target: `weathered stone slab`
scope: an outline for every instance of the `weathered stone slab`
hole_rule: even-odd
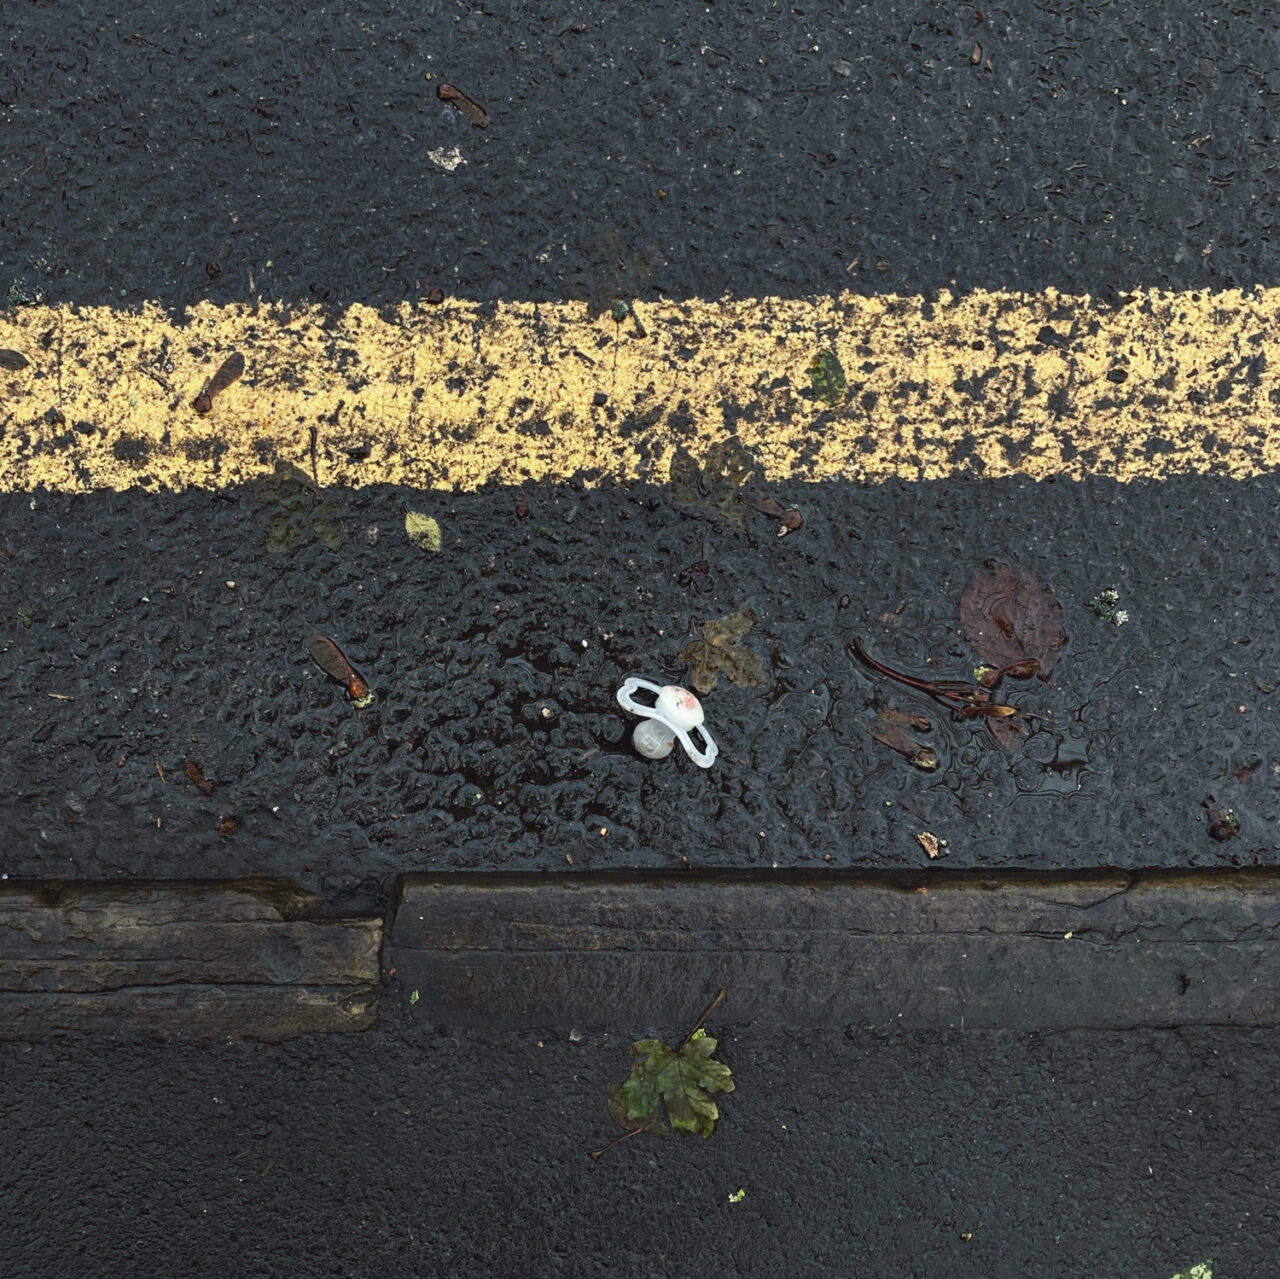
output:
[[[310,896],[268,881],[153,886],[78,885],[52,891],[46,886],[7,886],[0,890],[0,1039],[33,1039],[64,1031],[206,1037],[225,1036],[279,1040],[302,1034],[366,1029],[374,1020],[382,927],[379,918],[308,918],[317,903]]]
[[[390,937],[389,957],[406,989],[419,990],[418,1012],[450,1022],[517,1027],[680,1023],[720,986],[729,987],[728,1019],[794,1025],[888,1024],[909,1028],[1005,1028],[1013,1030],[1201,1025],[1275,1025],[1280,987],[1280,877],[1272,872],[1219,875],[933,876],[922,882],[825,878],[604,880],[563,876],[470,878],[416,877],[405,881]]]

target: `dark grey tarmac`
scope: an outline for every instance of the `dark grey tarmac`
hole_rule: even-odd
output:
[[[421,1006],[379,1031],[274,1046],[237,1043],[159,1046],[88,1041],[0,1047],[5,1156],[0,1163],[0,1250],[6,1273],[26,1279],[323,1275],[386,1279],[489,1274],[541,1276],[900,1276],[906,1279],[1164,1279],[1212,1257],[1214,1279],[1269,1279],[1278,1273],[1276,1031],[1240,1029],[1032,1033],[901,1033],[886,1025],[789,1032],[733,1024],[731,1006],[709,1026],[736,1081],[712,1138],[640,1136],[594,1160],[589,1156],[617,1133],[605,1111],[605,1087],[627,1077],[630,1039],[652,1031],[678,1040],[701,1009],[695,1000],[683,1025],[616,1025],[606,1034],[464,1032],[434,1025]]]
[[[817,517],[802,539],[727,535],[649,491],[588,496],[573,484],[527,497],[562,542],[517,532],[503,493],[455,501],[447,581],[353,552],[336,570],[312,547],[283,564],[267,561],[257,495],[66,498],[38,493],[0,499],[0,572],[8,628],[0,641],[0,874],[61,881],[288,874],[338,911],[385,911],[402,873],[676,866],[681,852],[720,869],[920,868],[917,827],[954,823],[953,868],[1246,868],[1277,863],[1274,483],[1206,476],[1154,488],[963,483],[787,495]],[[627,298],[1057,288],[1116,305],[1141,286],[1214,290],[1280,283],[1275,244],[1277,6],[1018,4],[941,13],[902,6],[453,4],[215,8],[193,1],[77,11],[43,0],[8,14],[0,49],[0,292],[6,305],[274,300],[388,306],[438,287],[459,298]],[[685,1034],[689,1022],[623,1018],[604,1030],[458,1030],[395,985],[377,1029],[277,1044],[76,1038],[0,1044],[0,1271],[27,1279],[168,1275],[763,1275],[1165,1279],[1212,1256],[1214,1279],[1280,1276],[1275,1029],[1265,1026],[903,1032],[886,1006],[815,1030],[713,1021],[737,1081],[712,1139],[633,1140],[593,1162],[610,1131],[603,1089],[625,1077],[632,1037]],[[967,668],[953,613],[968,573],[988,556],[1018,557],[1063,599],[1071,641],[1047,699],[1057,726],[1014,769],[956,724],[938,729],[961,783],[952,791],[875,750],[864,721],[883,691],[848,661],[847,641],[876,622],[885,660]],[[754,604],[772,691],[726,690],[709,704],[730,748],[717,774],[635,760],[611,691],[622,673],[678,674],[673,627]],[[304,664],[303,639],[332,625],[374,675],[379,710],[362,720]],[[353,548],[412,495],[368,490],[348,499]],[[715,594],[692,599],[677,580],[708,535],[715,553]],[[443,79],[480,101],[491,121],[483,131],[434,95]],[[1104,626],[1087,601],[1115,585],[1131,622]],[[206,798],[181,775],[194,752],[219,789]],[[1208,835],[1214,808],[1235,813],[1240,833],[1219,844]],[[496,746],[491,777],[472,751],[480,730]],[[469,160],[451,172],[431,157],[465,142]],[[476,800],[510,785],[509,815]]]
[[[31,625],[15,620],[0,645],[0,677],[11,711],[0,727],[0,873],[36,879],[288,877],[337,905],[384,910],[397,874],[463,870],[543,871],[696,868],[919,869],[929,862],[916,837],[924,829],[946,842],[946,869],[1230,868],[1280,864],[1280,734],[1274,710],[1280,675],[1275,477],[1244,481],[1194,477],[1147,485],[988,483],[787,486],[806,526],[780,540],[768,519],[738,527],[679,504],[668,487],[530,490],[531,519],[521,521],[508,492],[433,497],[376,487],[344,496],[348,541],[337,554],[315,543],[288,557],[265,551],[270,504],[257,493],[0,497],[0,580]],[[979,658],[960,630],[960,598],[986,559],[1019,563],[1059,599],[1068,642],[1050,680],[1006,681],[1005,691],[1028,715],[1022,743],[1006,751],[979,720],[956,723],[934,700],[870,673],[850,651],[858,636],[879,659],[918,677],[971,679]],[[681,683],[691,624],[752,607],[758,619],[741,643],[761,660],[763,685],[738,688],[723,676],[703,707],[722,754],[705,772],[678,753],[659,763],[637,757],[615,692],[628,674]],[[882,708],[928,716],[939,767],[922,771],[872,738]],[[377,700],[364,711],[309,659],[305,639],[316,631],[334,635],[372,684]],[[404,506],[430,502],[446,533],[442,554],[426,558],[400,536]],[[1114,586],[1128,621],[1102,619],[1089,602]],[[705,557],[712,566],[706,591],[681,583],[681,570]],[[1234,813],[1237,833],[1215,841],[1210,813]],[[214,787],[208,796],[184,775],[191,762]]]

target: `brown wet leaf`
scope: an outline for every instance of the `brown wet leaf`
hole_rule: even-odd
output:
[[[690,681],[697,692],[705,694],[714,690],[720,672],[739,686],[762,685],[764,681],[760,660],[756,654],[738,643],[756,622],[756,612],[748,607],[725,618],[710,620],[697,626],[699,637],[680,651],[679,659],[691,667]]]
[[[989,714],[986,718],[987,728],[993,739],[1003,748],[1007,750],[1015,749],[1021,745],[1023,729],[1021,724],[1009,718]],[[1009,708],[1014,714],[1013,708]]]
[[[891,709],[877,710],[877,723],[869,728],[870,735],[879,743],[900,754],[915,766],[924,770],[934,770],[939,760],[933,748],[917,741],[907,732],[907,724],[921,731],[928,731],[930,725],[927,719]]]
[[[193,399],[192,406],[199,414],[207,414],[211,412],[214,399],[229,387],[243,375],[245,368],[245,358],[240,352],[233,352],[222,363],[218,369],[205,385],[204,389]]]
[[[205,776],[199,764],[194,761],[188,761],[185,767],[185,774],[195,787],[206,797],[212,796],[215,790],[215,783]]]
[[[803,518],[798,508],[792,507],[784,507],[778,500],[767,494],[754,494],[748,493],[742,495],[741,500],[749,508],[778,522],[777,535],[781,537],[803,526]]]
[[[314,662],[329,676],[345,686],[358,707],[364,708],[373,700],[367,682],[352,665],[335,641],[325,635],[313,634],[306,641],[309,654]]]
[[[1038,676],[1047,680],[1068,637],[1062,624],[1062,608],[1047,586],[1017,565],[988,561],[967,586],[960,604],[961,626],[967,638],[984,662],[1013,675],[1028,659],[1038,662]]]
[[[878,710],[878,714],[883,723],[907,728],[926,733],[932,731],[932,723],[927,717],[908,713],[894,708],[884,708]]]
[[[488,128],[491,121],[487,111],[478,103],[452,84],[442,83],[437,86],[436,95],[440,101],[448,103],[467,117],[475,127]]]
[[[1239,831],[1239,821],[1233,811],[1222,807],[1208,808],[1208,832],[1211,838],[1217,842],[1223,842],[1238,835]]]

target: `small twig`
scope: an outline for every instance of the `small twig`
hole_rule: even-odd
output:
[[[10,180],[15,184],[35,167],[34,162]]]
[[[722,987],[712,1001],[705,1009],[692,1029],[682,1042],[681,1047],[689,1043],[705,1023],[715,1009],[727,996],[727,988]]]
[[[139,366],[140,371],[153,380],[163,389],[168,393],[172,394],[172,388],[168,382],[158,374],[144,365],[140,363]]]
[[[961,681],[933,681],[917,678],[895,670],[872,658],[858,638],[854,638],[850,646],[857,659],[877,673],[921,692],[950,707],[955,718],[970,720],[984,716],[992,732],[990,720],[1020,715],[1024,718],[1044,720],[1048,718],[1009,704],[997,702],[992,695],[992,689],[1006,673],[1012,673],[1029,664],[1025,659],[1008,665],[995,672],[990,687]]]

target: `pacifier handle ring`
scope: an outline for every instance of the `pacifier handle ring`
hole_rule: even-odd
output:
[[[635,702],[633,695],[637,689],[645,689],[653,693],[656,699],[662,691],[662,686],[638,676],[631,676],[626,678],[616,694],[618,702],[627,710],[648,718],[655,718],[656,705],[648,706]]]
[[[668,687],[677,688],[681,686],[662,686],[638,676],[628,676],[616,693],[619,704],[625,709],[646,719],[659,723],[672,734],[673,740],[679,741],[686,754],[694,764],[701,768],[709,768],[718,755],[718,747],[702,722],[686,727],[674,726],[660,711],[657,702]],[[633,694],[641,688],[655,696],[655,705],[649,706],[637,702]],[[694,745],[692,734],[695,730],[704,744],[701,748]],[[681,689],[693,702],[701,717],[701,709],[693,695]]]

